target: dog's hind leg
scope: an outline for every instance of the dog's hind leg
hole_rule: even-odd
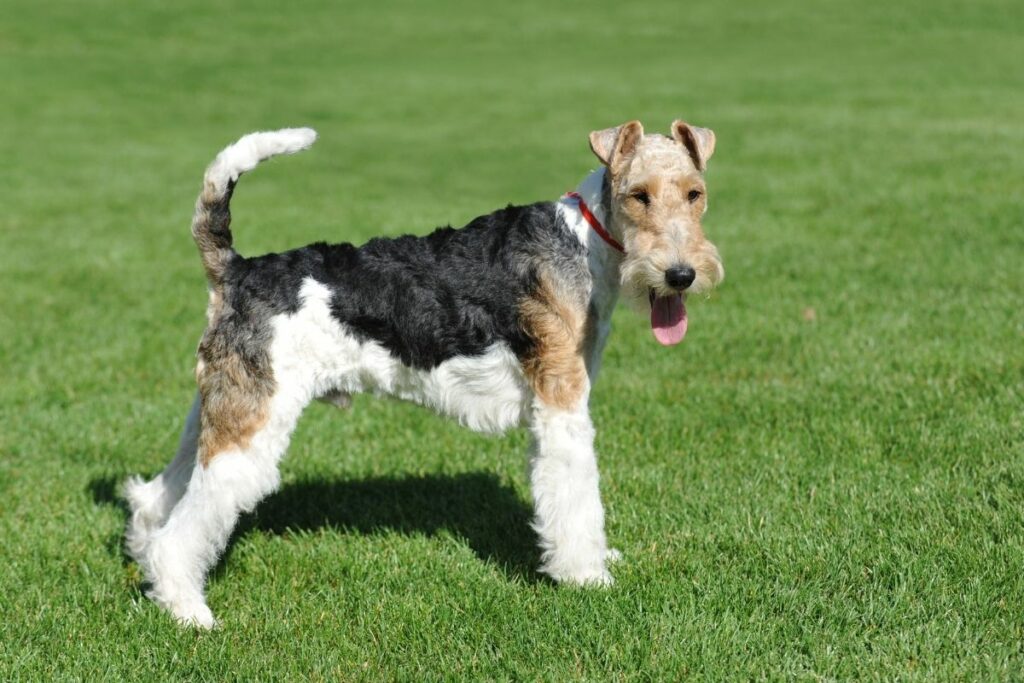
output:
[[[247,416],[237,412],[240,400],[222,396],[202,406],[202,428],[197,459],[186,491],[170,514],[164,526],[154,532],[141,560],[143,568],[152,585],[148,595],[182,622],[206,628],[216,625],[213,616],[205,602],[204,587],[207,574],[226,546],[240,513],[252,510],[260,500],[279,486],[278,464],[287,447],[291,433],[306,402],[302,396],[288,395],[280,386],[276,395],[267,399],[264,410]]]
[[[132,476],[124,484],[124,494],[131,512],[126,533],[126,547],[130,555],[137,560],[142,557],[152,532],[162,526],[173,508],[184,493],[193,472],[198,444],[200,416],[200,400],[197,394],[185,421],[175,457],[162,472],[148,482],[137,476]]]

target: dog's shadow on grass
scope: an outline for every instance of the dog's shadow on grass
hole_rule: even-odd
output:
[[[373,535],[390,532],[433,535],[444,530],[463,540],[481,559],[498,567],[510,578],[517,577],[533,583],[541,578],[535,569],[539,561],[535,535],[530,526],[531,508],[494,474],[475,472],[452,475],[431,475],[326,481],[312,480],[289,483],[262,502],[253,513],[243,516],[235,532],[234,537],[254,532],[277,534],[333,528],[343,532]],[[117,505],[127,517],[127,509],[119,494],[119,481],[113,477],[103,477],[89,482],[88,489],[96,503]],[[221,571],[234,545],[232,541],[216,572]]]

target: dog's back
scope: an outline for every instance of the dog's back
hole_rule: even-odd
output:
[[[519,315],[525,302],[536,296],[541,271],[565,280],[566,289],[585,290],[589,275],[582,246],[563,223],[552,202],[508,208],[477,218],[462,229],[442,228],[424,237],[375,238],[362,246],[318,243],[287,252],[232,260],[223,275],[224,303],[252,319],[299,311],[302,283],[311,278],[330,290],[330,312],[335,321],[359,340],[377,342],[411,368],[429,370],[456,356],[480,356],[495,344],[506,344],[519,358],[526,359],[536,346]]]

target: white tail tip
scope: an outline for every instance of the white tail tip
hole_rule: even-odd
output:
[[[314,143],[317,138],[317,134],[314,129],[307,127],[300,128],[289,128],[267,133],[259,133],[253,134],[259,136],[266,136],[272,140],[271,144],[278,144],[281,146],[280,151],[274,151],[270,154],[280,154],[284,153],[289,154],[298,152],[308,148]]]
[[[219,190],[229,181],[236,181],[242,173],[252,170],[260,162],[273,156],[284,154],[292,154],[309,148],[317,138],[317,132],[311,128],[288,128],[275,131],[256,132],[246,135],[220,152],[208,170],[207,178],[214,181]]]

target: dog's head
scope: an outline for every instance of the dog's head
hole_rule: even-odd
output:
[[[658,341],[665,345],[676,344],[684,338],[687,326],[685,298],[688,293],[707,292],[723,279],[724,271],[717,249],[704,235],[701,220],[707,208],[707,191],[704,179],[706,165],[714,150],[716,137],[712,131],[677,120],[671,125],[671,138],[659,134],[645,135],[641,123],[635,121],[590,134],[591,149],[607,168],[610,228],[620,237],[626,252],[620,272],[624,296],[639,310],[650,311],[652,328]]]

